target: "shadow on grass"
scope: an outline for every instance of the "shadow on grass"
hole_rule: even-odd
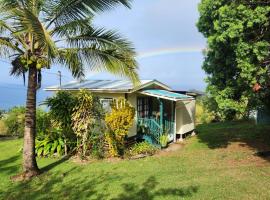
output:
[[[122,186],[124,190],[118,197],[112,199],[115,200],[125,200],[129,199],[136,200],[152,200],[158,197],[163,200],[165,197],[172,197],[176,198],[185,197],[189,197],[191,196],[198,191],[198,186],[192,186],[184,188],[166,188],[156,189],[159,183],[156,181],[155,177],[151,176],[140,186],[133,183],[131,183],[123,184]]]
[[[69,160],[71,156],[70,155],[66,155],[68,156],[65,156],[55,162],[52,163],[40,169],[42,173],[46,172],[63,163]]]
[[[75,167],[63,173],[66,175],[64,176],[58,173],[51,174],[45,173],[38,177],[30,181],[11,185],[10,188],[3,188],[0,195],[0,198],[7,199],[74,199],[92,199],[99,200],[103,199],[120,200],[145,200],[162,199],[170,197],[173,199],[177,199],[185,197],[190,197],[198,191],[198,186],[193,186],[182,188],[172,188],[160,187],[155,177],[151,176],[147,178],[142,184],[128,183],[121,184],[121,182],[126,182],[122,179],[127,178],[113,173],[107,173],[101,172],[98,174],[91,174],[83,173],[79,176],[73,177],[74,174],[78,173],[79,168]]]
[[[15,161],[18,161],[20,159],[20,155],[17,155],[13,156],[9,158],[2,160],[0,160],[0,173],[1,173],[5,174],[10,175],[14,173],[14,171],[17,171],[20,167],[20,165]]]
[[[212,149],[223,148],[227,148],[231,143],[235,142],[239,142],[241,146],[246,146],[251,148],[258,152],[265,151],[270,151],[270,125],[256,125],[251,122],[226,122],[224,123],[216,123],[204,125],[198,125],[198,138],[201,143],[205,143],[208,147]],[[270,157],[263,158],[270,161]]]

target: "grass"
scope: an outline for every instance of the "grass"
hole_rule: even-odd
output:
[[[39,167],[48,171],[28,182],[20,183],[12,183],[9,177],[21,171],[21,153],[17,151],[22,147],[22,140],[0,141],[0,199],[114,199],[118,200],[137,199],[215,199],[270,199],[270,160],[255,155],[256,151],[270,150],[270,126],[255,126],[249,123],[235,123],[222,123],[207,125],[202,125],[198,127],[199,134],[195,137],[189,138],[185,141],[185,145],[181,149],[166,155],[149,157],[139,160],[113,162],[101,161],[83,165],[75,163],[69,160],[65,161],[54,159],[38,159]]]

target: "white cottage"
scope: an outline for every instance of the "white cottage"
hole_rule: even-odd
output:
[[[168,135],[170,141],[182,140],[184,134],[191,133],[195,130],[195,99],[194,97],[172,91],[170,87],[156,80],[141,80],[141,84],[135,87],[130,81],[124,80],[86,80],[78,82],[73,81],[60,87],[56,86],[46,88],[45,90],[54,92],[62,90],[71,91],[75,92],[81,89],[87,89],[99,97],[105,109],[106,109],[110,106],[110,102],[114,99],[122,97],[128,100],[136,110],[136,115],[135,122],[129,133],[129,137],[141,137],[153,143],[159,143],[159,137],[164,134]]]

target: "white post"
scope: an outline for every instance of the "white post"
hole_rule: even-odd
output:
[[[195,130],[194,130],[191,135],[192,136],[196,136],[196,134]]]
[[[185,141],[183,139],[183,134],[180,134],[180,138],[179,141],[181,142]]]
[[[176,130],[177,126],[176,125],[177,121],[176,118],[177,120],[176,115],[177,117],[176,110],[176,102],[173,102],[174,108],[174,142],[176,142],[176,135],[177,131]]]

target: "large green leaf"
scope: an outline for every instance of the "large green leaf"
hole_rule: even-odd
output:
[[[55,140],[52,146],[51,150],[51,154],[54,154],[56,150],[56,149],[59,144],[57,140]]]
[[[43,151],[44,156],[48,155],[50,152],[51,146],[52,148],[52,143],[48,143],[48,145],[47,143],[45,147],[44,145],[44,153]]]
[[[45,147],[39,147],[37,150],[37,156],[40,157],[42,155],[44,148]]]

